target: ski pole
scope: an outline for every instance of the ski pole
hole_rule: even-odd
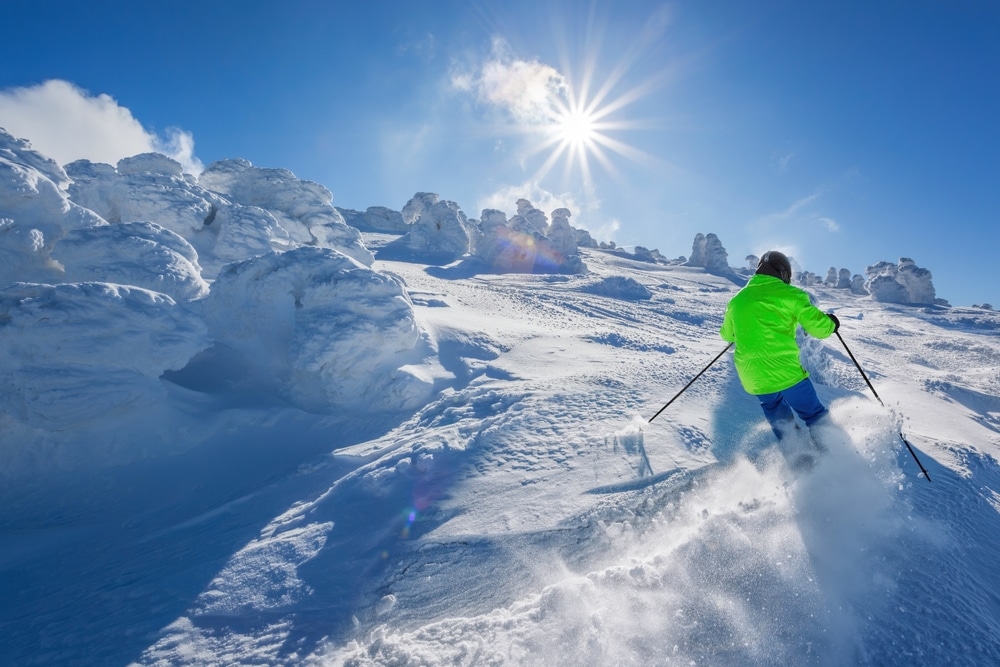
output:
[[[877,393],[874,387],[857,360],[838,331],[834,331],[843,345],[850,358],[857,368],[871,390],[874,396],[883,407],[885,407],[884,403]],[[906,446],[909,452],[928,481],[931,481],[929,474],[920,461],[911,445],[903,435],[901,429],[898,436]]]
[[[672,398],[654,415],[649,419],[647,423],[650,423],[666,409],[671,404],[720,358],[733,346],[733,343],[729,343],[724,350],[717,355],[709,364],[696,375]]]

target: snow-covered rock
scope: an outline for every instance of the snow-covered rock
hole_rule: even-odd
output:
[[[287,233],[290,241],[286,248],[304,245],[335,249],[368,266],[375,260],[362,241],[360,231],[347,225],[332,203],[332,195],[326,187],[312,181],[300,180],[289,170],[255,167],[245,159],[231,159],[213,163],[200,175],[198,182],[202,187],[221,194],[235,203],[267,210]]]
[[[112,412],[134,409],[161,399],[165,391],[159,378],[165,370],[179,369],[208,344],[206,327],[198,317],[166,295],[139,288],[105,283],[86,283],[51,285],[16,283],[0,288],[0,408],[22,424],[49,431],[65,430],[95,419],[108,419]]]
[[[422,335],[415,322],[412,306],[401,284],[334,250],[307,246],[281,253],[271,253],[228,266],[213,284],[210,296],[199,303],[215,342],[236,353],[253,376],[284,400],[309,411],[328,412],[336,408],[395,409],[411,407],[426,398],[430,386],[400,368],[414,360]]]
[[[900,258],[898,265],[883,261],[868,267],[866,271],[868,279],[864,285],[874,301],[902,304],[933,304],[937,302],[933,285],[931,271],[918,267],[911,258]]]

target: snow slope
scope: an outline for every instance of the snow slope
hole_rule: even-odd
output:
[[[297,245],[236,260],[202,262],[212,244],[179,243],[184,233],[151,220],[139,236],[176,252],[177,275],[214,264],[207,298],[193,277],[172,294],[109,282],[13,283],[0,290],[5,483],[0,494],[0,664],[25,665],[351,665],[1000,664],[1000,595],[993,561],[1000,542],[1000,314],[981,309],[883,304],[841,289],[810,287],[820,307],[838,312],[844,337],[888,407],[876,402],[839,341],[803,339],[803,358],[836,422],[817,437],[829,448],[811,472],[792,468],[796,450],[777,448],[753,399],[742,392],[727,354],[651,424],[646,421],[725,346],[716,333],[739,280],[696,267],[639,262],[595,249],[579,249],[586,274],[499,273],[465,261],[439,267],[381,249],[399,243],[395,235],[366,234],[358,238],[376,259],[368,267],[348,231],[323,237],[348,249]],[[63,211],[47,236],[107,225],[74,205],[56,170],[46,211]],[[902,430],[933,479],[925,481],[898,436]],[[7,227],[37,229],[37,207]],[[50,250],[33,245],[41,272]],[[224,206],[245,206],[207,189]]]

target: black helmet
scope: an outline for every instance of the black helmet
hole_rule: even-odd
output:
[[[781,252],[772,250],[767,252],[761,257],[757,269],[755,273],[776,277],[783,281],[784,283],[789,284],[792,276],[792,272],[789,259]]]

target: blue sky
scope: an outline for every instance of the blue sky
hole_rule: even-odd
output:
[[[862,274],[867,265],[906,256],[932,271],[938,295],[956,305],[1000,301],[995,265],[1000,231],[1000,77],[1000,4],[988,0],[848,2],[738,1],[617,2],[461,1],[280,2],[0,0],[6,35],[0,43],[0,125],[63,162],[78,157],[107,161],[153,148],[186,157],[195,165],[238,156],[264,167],[282,167],[331,189],[337,206],[359,209],[381,204],[398,210],[417,191],[431,191],[456,202],[473,218],[489,205],[513,214],[517,197],[527,197],[545,211],[566,204],[574,213],[571,223],[591,230],[598,239],[658,249],[669,258],[690,254],[694,234],[716,232],[738,266],[746,255],[777,246],[793,255],[805,269],[823,274],[831,265]]]

